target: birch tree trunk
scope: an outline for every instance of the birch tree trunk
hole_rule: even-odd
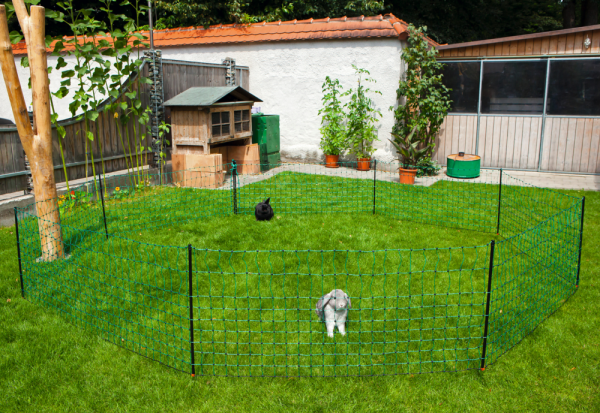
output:
[[[34,187],[42,254],[42,260],[49,261],[64,257],[60,220],[52,154],[52,137],[48,78],[45,39],[45,11],[43,7],[31,6],[31,16],[29,16],[22,0],[15,0],[13,3],[27,43],[30,65],[34,114],[36,121],[36,134],[32,129],[27,114],[27,110],[16,68],[9,36],[5,7],[0,4],[0,63],[20,138],[24,149],[30,163]]]

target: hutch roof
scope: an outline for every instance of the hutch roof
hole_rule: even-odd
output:
[[[215,104],[224,103],[230,104],[237,102],[263,102],[258,98],[240,86],[225,86],[223,87],[193,87],[188,89],[164,103],[164,106],[168,107],[185,106],[183,107],[196,106],[211,106]]]

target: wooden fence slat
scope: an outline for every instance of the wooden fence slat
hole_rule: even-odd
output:
[[[554,118],[553,130],[551,142],[552,144],[551,148],[549,169],[554,171],[559,170],[559,156],[564,155],[564,141],[561,137],[561,127],[566,131],[566,123],[560,118]],[[562,149],[561,146],[561,142],[563,142]],[[565,124],[563,127],[564,122]]]
[[[519,160],[519,168],[527,169],[528,165],[529,159],[532,155],[530,151],[530,142],[532,138],[533,133],[532,132],[534,127],[533,122],[534,118],[530,117],[523,117],[522,120],[521,140],[520,144],[521,150],[521,157]]]
[[[525,168],[530,169],[537,169],[539,164],[539,149],[541,134],[541,128],[542,118],[538,117],[535,117],[531,119],[532,124],[530,132],[530,137],[529,141],[527,162]]]
[[[476,144],[477,122],[477,116],[469,116],[468,119],[467,140],[466,147],[466,151],[471,154],[475,153]]]
[[[553,130],[553,124],[554,118],[546,118],[545,123],[546,121],[544,132],[544,139],[542,151],[542,158],[540,166],[540,170],[547,170],[549,167],[550,152],[551,142],[551,138]]]
[[[597,118],[593,120],[592,137],[591,142],[590,157],[590,161],[588,167],[588,172],[596,173],[600,173],[600,164],[599,160],[600,152],[600,119]]]
[[[569,119],[562,118],[560,124],[558,139],[558,148],[556,166],[556,171],[564,171],[565,159],[565,155],[567,150],[568,128]]]
[[[460,129],[461,124],[462,116],[456,116],[458,117],[454,117],[452,125],[452,140],[451,149],[452,153],[458,153],[459,149],[460,137],[461,127]]]
[[[525,118],[521,117],[517,117],[515,120],[515,130],[513,160],[513,167],[522,168],[523,163],[523,157],[526,157],[527,155],[523,153],[524,138],[523,137],[523,124]]]
[[[576,128],[574,145],[572,161],[572,165],[569,171],[579,171],[581,165],[583,144],[585,133],[585,119],[576,119]]]
[[[573,163],[575,144],[577,129],[577,119],[573,118],[569,118],[567,128],[567,135],[565,155],[564,162],[564,166],[562,170],[567,171],[571,171]]]
[[[588,118],[589,119],[584,119],[585,123],[582,144],[581,149],[581,153],[579,169],[580,172],[588,172],[588,168],[590,157],[591,144],[592,139],[593,123],[594,119]]]
[[[486,152],[487,143],[486,141],[487,137],[486,132],[488,117],[482,116],[480,118],[480,125],[479,140],[478,151],[477,155],[481,156],[481,166],[489,166],[489,160],[487,156],[487,150]]]
[[[502,164],[509,168],[516,167],[516,163],[514,157],[515,137],[516,117],[509,117],[508,120],[507,132],[505,140],[506,144],[505,160],[506,161]]]

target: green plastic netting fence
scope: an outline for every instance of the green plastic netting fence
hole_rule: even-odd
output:
[[[416,185],[398,184],[397,164],[377,162],[369,172],[358,172],[350,163],[333,170],[320,164],[232,165],[152,175],[142,171],[88,182],[42,208],[37,204],[15,209],[23,294],[25,298],[57,311],[78,326],[96,332],[105,339],[172,368],[197,375],[234,376],[351,376],[408,374],[485,368],[523,339],[575,292],[578,284],[584,200],[529,185],[500,170],[483,170],[479,179],[457,180],[441,176],[417,178]],[[201,222],[215,216],[254,213],[255,204],[269,196],[278,214],[308,214],[357,212],[500,235],[504,239],[484,245],[450,248],[361,250],[228,250],[154,245],[137,241],[130,235],[141,229],[160,229],[188,222]],[[315,302],[335,287],[349,292],[352,300],[346,335],[329,339],[315,312]],[[43,261],[38,224],[48,216],[38,216],[36,210],[60,210],[62,241],[66,257]]]

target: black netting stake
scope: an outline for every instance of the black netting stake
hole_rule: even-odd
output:
[[[484,330],[482,350],[481,363],[481,371],[485,370],[487,343],[489,321],[489,317],[491,296],[492,279],[494,258],[495,243],[492,239],[490,249],[490,259],[489,266],[488,283],[486,297],[485,321],[484,326]]]
[[[103,217],[105,229],[106,237],[108,240],[107,221],[106,223],[105,207],[103,193],[103,188],[102,183],[101,172],[98,173],[98,174],[100,190],[100,193],[102,205]]]
[[[502,179],[503,171],[504,170],[500,169],[500,173],[499,190],[498,209],[497,229],[497,235],[499,235],[500,226],[501,206],[502,186]]]
[[[15,218],[15,228],[17,244],[18,261],[19,265],[20,284],[21,288],[21,292],[22,298],[25,298],[24,293],[24,285],[22,269],[21,253],[20,248],[19,233],[18,216],[17,209],[15,206],[14,210]]]
[[[232,159],[232,169],[233,189],[233,210],[234,214],[237,214],[237,168],[236,161]]]
[[[377,163],[376,159],[372,162],[374,163],[373,167],[374,171],[373,193],[373,214],[375,214],[376,202],[376,173]]]
[[[190,341],[191,361],[191,373],[192,377],[195,377],[195,356],[194,345],[193,310],[193,290],[192,269],[193,265],[192,256],[192,246],[190,243],[188,246],[188,275],[189,287],[188,291],[189,301]]]
[[[577,274],[576,284],[576,288],[578,287],[580,278],[581,256],[582,251],[583,229],[584,219],[585,199],[585,195],[582,199],[581,219],[580,228],[580,235],[578,263]]]

